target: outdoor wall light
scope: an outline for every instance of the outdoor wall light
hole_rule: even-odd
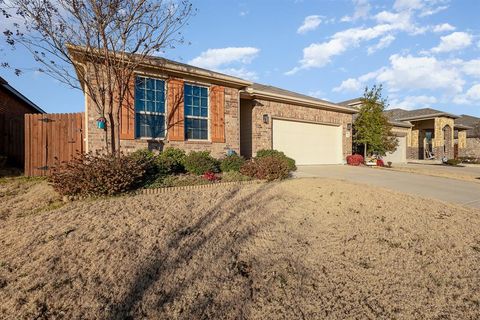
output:
[[[268,124],[269,122],[269,118],[268,114],[264,114],[263,117],[263,122],[264,124]]]
[[[347,130],[351,131],[350,130],[352,129],[352,125],[353,124],[349,123],[347,125]]]

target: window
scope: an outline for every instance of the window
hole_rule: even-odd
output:
[[[165,82],[162,80],[137,76],[135,83],[135,111],[136,137],[157,138],[163,138],[165,135]]]
[[[208,140],[208,89],[205,87],[196,86],[196,85],[185,84],[184,89],[184,102],[185,124],[185,129],[186,139]]]

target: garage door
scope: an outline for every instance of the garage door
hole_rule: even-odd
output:
[[[273,148],[277,150],[282,151],[288,156],[296,160],[297,164],[301,165],[324,164],[338,164],[342,163],[342,128],[339,126],[333,126],[292,121],[273,119]]]
[[[406,161],[406,137],[397,137],[398,143],[397,150],[392,153],[387,153],[385,157],[383,157],[384,162],[388,162],[389,161],[393,163],[405,163]]]

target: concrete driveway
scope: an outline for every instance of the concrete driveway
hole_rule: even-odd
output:
[[[413,173],[393,171],[372,168],[335,165],[325,165],[323,166],[299,166],[295,176],[298,177],[321,177],[339,179],[382,187],[401,192],[408,193],[426,198],[431,198],[477,208],[480,208],[480,183],[464,181],[440,177],[429,176]]]

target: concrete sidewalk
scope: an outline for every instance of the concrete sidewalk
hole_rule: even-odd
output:
[[[463,181],[447,178],[423,175],[413,173],[394,171],[363,167],[358,167],[335,165],[326,165],[322,166],[299,166],[295,176],[298,177],[324,177],[328,178],[339,179],[382,187],[397,191],[408,193],[426,198],[436,199],[477,208],[480,208],[480,184],[475,182]]]

